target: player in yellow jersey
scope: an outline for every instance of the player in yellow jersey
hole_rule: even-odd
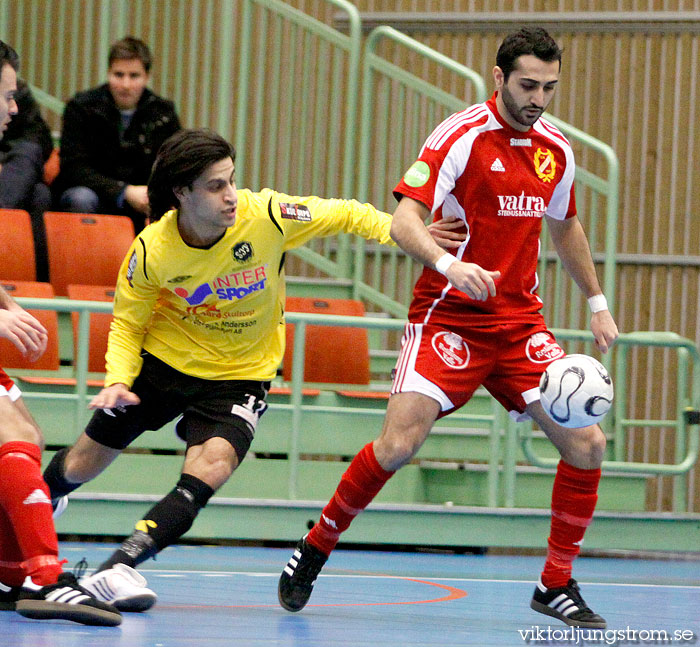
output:
[[[314,237],[349,232],[390,245],[390,216],[369,205],[351,201],[289,196],[267,189],[257,192],[236,189],[233,147],[219,135],[205,130],[182,130],[168,139],[159,152],[147,187],[153,222],[136,237],[120,269],[107,354],[105,388],[89,403],[95,414],[73,447],[58,451],[44,473],[55,504],[81,484],[98,476],[141,432],[157,429],[181,415],[175,431],[188,444],[182,473],[176,487],[148,512],[116,552],[80,584],[123,611],[140,611],[152,607],[157,597],[134,567],[182,537],[214,492],[225,483],[247,454],[259,419],[267,407],[265,396],[284,354],[284,254]],[[432,233],[443,246],[454,246],[460,238],[447,227]]]

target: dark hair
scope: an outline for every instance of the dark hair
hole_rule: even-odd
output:
[[[496,64],[502,71],[506,81],[515,67],[517,58],[523,55],[533,55],[546,62],[558,61],[561,67],[561,57],[562,51],[546,30],[540,27],[527,26],[508,35],[501,44],[497,53]]]
[[[150,50],[144,42],[131,36],[128,36],[112,44],[109,52],[108,65],[110,68],[115,60],[132,60],[137,59],[142,62],[147,73],[149,72],[152,64],[152,58]]]
[[[217,133],[204,129],[184,129],[175,133],[164,142],[158,152],[148,184],[148,194],[152,221],[160,219],[165,212],[180,205],[173,190],[185,187],[191,188],[194,181],[212,164],[228,157],[235,161],[235,151],[233,146]]]
[[[11,46],[0,40],[0,70],[5,64],[9,64],[16,72],[19,67],[19,58],[17,53]]]

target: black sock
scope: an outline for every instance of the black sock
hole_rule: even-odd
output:
[[[137,564],[142,562],[155,555],[158,551],[152,538],[148,535],[140,531],[135,531],[131,536],[124,541],[120,547],[104,562],[97,568],[96,572],[100,572],[112,568],[116,563],[121,563],[134,568]]]
[[[70,448],[63,448],[56,453],[44,471],[43,477],[50,491],[51,500],[56,500],[70,493],[79,488],[82,483],[71,483],[65,479],[64,464],[64,459]]]
[[[104,570],[119,562],[133,567],[145,561],[167,546],[175,542],[190,529],[198,513],[206,504],[215,491],[198,478],[184,473],[175,488],[151,509],[136,525],[136,530],[107,561],[102,564],[98,570]]]

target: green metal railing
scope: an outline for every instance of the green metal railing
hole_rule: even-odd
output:
[[[603,462],[602,469],[611,472],[631,474],[650,474],[674,477],[672,511],[678,512],[687,510],[687,481],[685,477],[697,462],[700,445],[697,423],[698,407],[700,403],[700,354],[694,342],[671,332],[635,332],[621,334],[615,344],[615,399],[612,414],[612,435],[614,442],[614,460]],[[638,419],[626,417],[625,408],[628,398],[627,380],[629,351],[631,347],[653,347],[676,350],[678,357],[676,376],[676,396],[675,419]],[[627,430],[632,427],[673,428],[675,432],[675,464],[659,464],[625,461],[624,454],[627,443]],[[559,460],[538,456],[532,447],[532,424],[509,424],[511,430],[507,437],[513,442],[519,434],[524,455],[531,464],[543,468],[554,468]],[[587,331],[552,329],[559,341],[576,341],[592,343],[594,335]],[[509,481],[506,490],[506,505],[514,499],[513,483]],[[514,453],[510,450],[507,455],[511,461]]]
[[[353,194],[356,153],[357,110],[361,40],[360,18],[356,7],[346,0],[324,0],[347,14],[349,27],[347,35],[278,0],[243,0],[240,37],[240,56],[237,83],[237,171],[247,187],[257,189],[267,186],[297,195],[301,193],[350,198]],[[316,241],[293,253],[331,276],[347,278],[351,276],[350,237],[341,235],[334,250],[332,241]],[[254,73],[256,83],[250,83]]]
[[[611,308],[615,302],[616,290],[616,260],[618,225],[619,185],[619,162],[616,154],[610,146],[599,140],[551,115],[547,115],[546,119],[556,126],[572,141],[572,145],[580,144],[588,151],[599,155],[605,166],[605,173],[602,177],[583,166],[580,159],[577,160],[576,172],[577,204],[580,216],[595,258],[602,261],[602,287]],[[545,230],[542,235],[539,268],[541,283],[539,292],[543,295],[547,288],[547,265],[555,260],[553,297],[548,306],[548,322],[553,326],[574,328],[587,327],[586,322],[581,319],[581,313],[589,312],[584,297],[565,275],[560,259],[554,254],[549,254],[550,240]],[[605,202],[604,211],[600,206],[601,197]]]
[[[358,198],[391,212],[391,191],[417,153],[429,131],[450,114],[467,107],[466,97],[457,97],[391,62],[377,52],[384,45],[393,45],[412,53],[454,75],[464,83],[465,95],[471,92],[472,103],[484,101],[487,97],[485,82],[476,72],[390,27],[382,26],[373,30],[365,41],[362,63],[363,80],[357,191]],[[412,288],[421,268],[400,250],[375,246],[370,254],[365,240],[357,238],[355,245],[354,270],[354,297],[367,299],[395,317],[405,316]]]
[[[602,425],[615,444],[615,461],[604,461],[603,469],[609,472],[669,476],[676,478],[673,505],[674,512],[687,512],[686,483],[684,477],[697,462],[700,446],[698,427],[700,404],[700,353],[692,342],[673,333],[637,332],[620,335],[614,374],[616,397],[613,411]],[[457,411],[461,424],[478,423],[487,424],[490,452],[487,464],[487,502],[490,507],[513,507],[518,458],[517,445],[519,435],[524,456],[533,465],[544,468],[556,467],[557,459],[538,456],[533,448],[531,425],[514,425],[494,399],[490,415]],[[639,420],[626,417],[627,369],[627,349],[637,346],[677,350],[679,360],[676,381],[677,402],[675,418],[662,420]],[[290,499],[297,498],[300,437],[303,433],[302,415],[307,409],[326,414],[352,414],[342,407],[320,407],[302,402],[306,325],[322,325],[398,331],[404,328],[405,320],[287,312],[287,323],[295,324],[294,347],[290,403],[272,405],[291,410],[291,427],[289,431],[288,459],[290,466],[288,493]],[[75,436],[81,431],[86,421],[88,397],[89,316],[91,312],[110,313],[112,303],[52,299],[18,298],[17,302],[27,309],[54,310],[60,313],[79,312],[77,351],[74,364],[75,387],[73,393],[60,393],[27,391],[23,396],[29,401],[35,398],[69,400],[75,404]],[[621,461],[628,426],[674,427],[676,434],[676,464],[652,464]],[[585,342],[592,339],[587,331],[553,330],[560,340]]]
[[[28,309],[43,310],[52,310],[58,313],[79,313],[77,330],[78,338],[77,348],[73,364],[73,376],[76,382],[73,393],[42,393],[28,392],[23,394],[24,399],[31,400],[39,397],[44,398],[72,401],[74,407],[74,430],[76,434],[82,431],[87,418],[88,390],[88,369],[90,334],[90,313],[112,313],[113,304],[108,302],[83,301],[63,299],[26,298],[16,298],[17,303]]]

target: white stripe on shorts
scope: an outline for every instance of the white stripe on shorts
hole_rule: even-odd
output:
[[[0,386],[0,397],[8,396],[12,402],[17,401],[22,395],[21,391],[17,386],[13,384],[9,391],[3,386]]]
[[[421,375],[414,369],[422,337],[423,325],[407,323],[402,341],[402,348],[397,363],[396,374],[392,386],[391,393],[417,392],[436,400],[440,405],[442,411],[454,408],[454,404],[438,386]]]

